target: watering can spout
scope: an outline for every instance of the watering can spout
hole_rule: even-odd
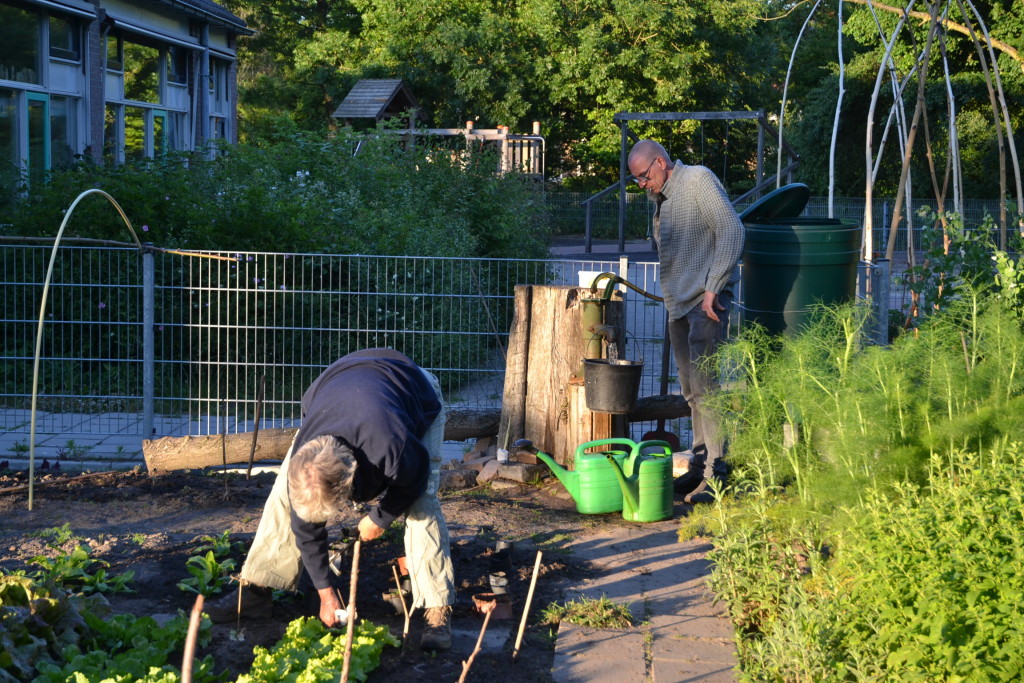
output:
[[[625,500],[629,507],[635,510],[639,509],[638,482],[638,470],[630,477],[626,477],[620,465],[611,454],[607,454],[607,458],[618,480]]]
[[[580,488],[578,472],[568,470],[559,464],[550,456],[534,447],[532,443],[529,439],[519,439],[513,445],[514,448],[523,449],[533,454],[547,465],[563,485],[574,500],[579,501]]]

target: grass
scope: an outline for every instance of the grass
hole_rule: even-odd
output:
[[[572,624],[594,628],[628,628],[634,625],[632,614],[627,606],[612,602],[608,597],[603,595],[599,598],[581,598],[563,603],[551,603],[543,611],[541,616],[542,624],[558,626],[563,620]]]

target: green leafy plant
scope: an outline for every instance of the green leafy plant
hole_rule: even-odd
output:
[[[230,530],[225,530],[220,536],[204,536],[199,539],[203,543],[190,551],[193,555],[212,552],[214,557],[219,560],[229,556],[233,553],[244,550],[244,543],[240,541],[231,541]]]
[[[220,592],[223,586],[230,581],[230,572],[237,566],[233,559],[227,559],[220,561],[216,558],[213,550],[208,550],[205,555],[195,555],[189,558],[186,563],[186,569],[193,576],[183,580],[177,584],[180,590],[209,596]]]
[[[563,620],[573,624],[595,628],[626,628],[633,625],[633,618],[628,606],[615,603],[603,595],[599,598],[582,598],[568,601],[562,604],[552,603],[543,610],[540,623],[556,625]]]
[[[65,460],[65,459],[76,460],[84,458],[88,453],[94,449],[94,445],[82,445],[78,444],[73,440],[68,440],[65,444],[57,449],[58,459]]]
[[[255,656],[250,672],[237,678],[237,683],[270,683],[280,681],[337,681],[343,665],[345,646],[344,631],[329,630],[315,617],[296,619],[289,624],[282,639],[271,650],[258,646],[254,650]],[[385,645],[396,646],[400,644],[386,626],[377,626],[362,619],[354,632],[349,674],[353,680],[365,681],[369,673],[379,665],[380,655]]]
[[[45,539],[49,539],[47,544],[51,547],[60,547],[72,540],[79,539],[71,529],[70,523],[66,523],[60,526],[27,533],[28,536]]]
[[[29,563],[39,566],[40,570],[35,575],[41,582],[76,588],[83,593],[104,593],[133,592],[129,585],[134,576],[134,571],[130,570],[118,575],[108,575],[105,568],[110,565],[105,561],[92,558],[88,547],[79,544],[71,551],[52,558],[38,556],[32,559]]]

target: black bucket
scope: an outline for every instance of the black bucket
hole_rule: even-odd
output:
[[[591,359],[584,359],[585,398],[588,409],[594,412],[621,414],[628,413],[634,408],[639,390],[643,367],[643,361]]]

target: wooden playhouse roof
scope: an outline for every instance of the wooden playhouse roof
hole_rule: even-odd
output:
[[[356,83],[332,115],[335,118],[346,119],[367,118],[379,120],[387,116],[398,115],[410,109],[418,108],[418,102],[402,79],[362,79]]]

